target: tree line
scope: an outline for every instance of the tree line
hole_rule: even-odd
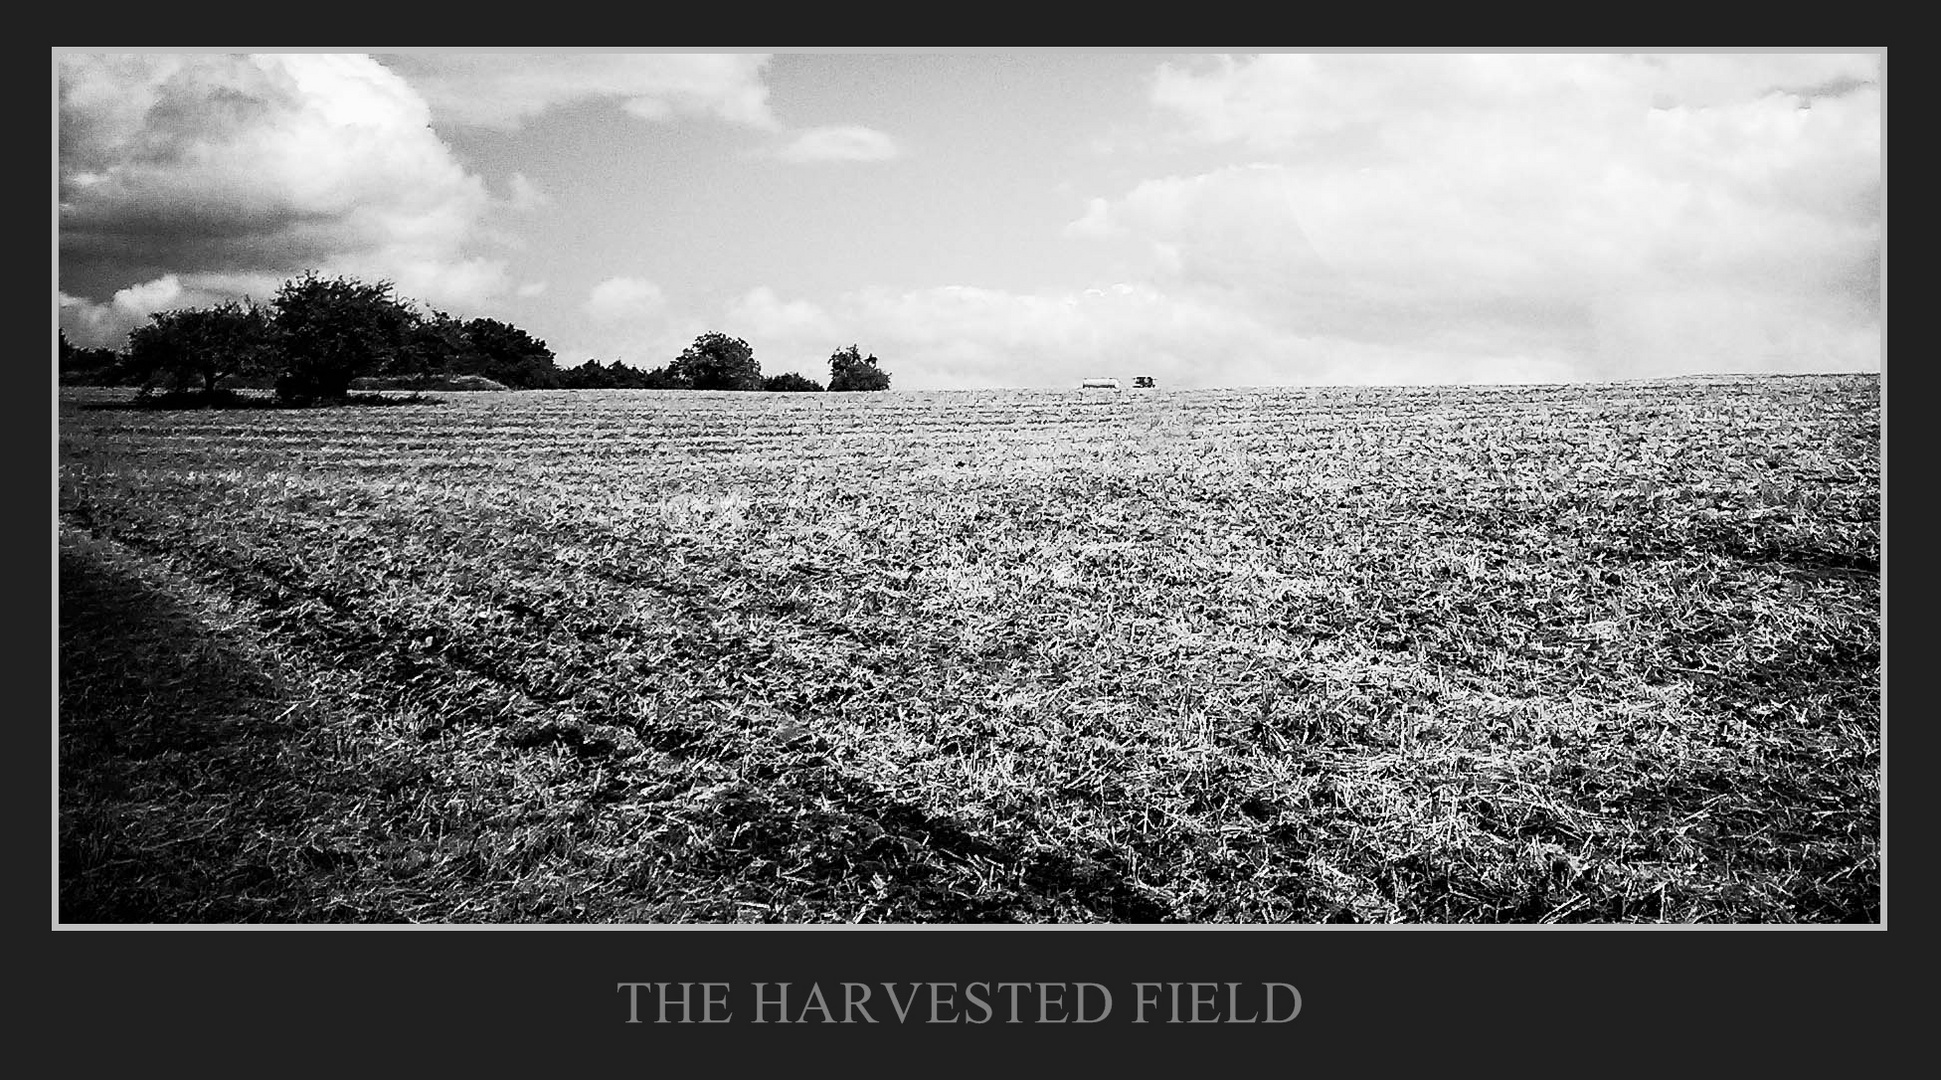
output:
[[[718,332],[703,333],[669,364],[650,370],[589,359],[578,367],[561,369],[545,342],[506,322],[483,318],[463,320],[399,297],[390,281],[370,283],[343,276],[324,278],[313,271],[283,283],[269,303],[233,300],[206,307],[157,312],[132,332],[122,350],[77,348],[60,334],[59,379],[65,383],[132,386],[211,395],[242,386],[273,388],[278,398],[293,404],[346,399],[357,379],[379,379],[384,385],[431,388],[454,378],[481,377],[513,389],[665,389],[821,392],[824,384],[794,372],[765,377],[747,342]],[[827,391],[885,390],[891,379],[876,357],[851,345],[832,353]]]
[[[646,371],[614,361],[604,365],[593,359],[559,373],[558,387],[572,389],[675,389],[789,392],[823,392],[826,386],[795,371],[764,377],[748,343],[715,331],[701,335],[669,364]],[[862,356],[854,344],[837,350],[830,358],[829,391],[888,390],[891,378],[874,355]]]

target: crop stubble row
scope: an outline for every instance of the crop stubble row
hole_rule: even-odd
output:
[[[1825,753],[1865,758],[1850,732],[1877,707],[1863,678],[1879,650],[1865,551],[1878,548],[1875,384],[1856,379],[1510,390],[1187,393],[1046,401],[1027,395],[936,395],[825,402],[645,393],[453,396],[445,406],[296,413],[62,414],[62,511],[82,527],[184,559],[213,576],[253,574],[333,597],[343,621],[448,656],[594,723],[641,733],[679,714],[718,757],[768,761],[779,731],[806,733],[852,802],[869,796],[1008,851],[1109,868],[1117,896],[1051,915],[1225,918],[1495,914],[1527,902],[1529,844],[1645,878],[1673,846],[1650,825],[1687,804],[1648,808],[1654,764],[1688,772],[1735,750],[1715,730],[1759,703],[1753,674],[1821,663],[1823,692],[1788,703],[1794,725],[1825,732]],[[1447,866],[1401,884],[1378,869],[1438,847],[1485,861],[1451,910]],[[1549,799],[1528,798],[1562,761],[1603,771]]]

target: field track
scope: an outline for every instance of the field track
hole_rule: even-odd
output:
[[[1870,922],[1880,920],[1880,382],[1872,375],[1710,378],[1563,387],[755,394],[610,391],[438,394],[434,404],[306,409],[145,410],[123,407],[128,392],[63,390],[59,408],[60,890],[63,921],[326,922]]]

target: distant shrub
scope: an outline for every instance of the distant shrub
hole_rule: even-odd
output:
[[[114,386],[139,381],[130,378],[123,365],[121,355],[114,350],[105,348],[83,348],[73,345],[62,330],[59,334],[58,382],[64,385]]]
[[[274,364],[274,336],[269,314],[252,304],[232,301],[212,307],[180,309],[151,313],[148,323],[135,329],[129,337],[123,371],[145,388],[175,391],[197,389],[212,395],[224,379],[236,376],[267,374]]]
[[[626,370],[630,373],[623,377],[626,381],[616,384],[630,388],[662,390],[687,389],[693,388],[688,380],[674,371],[672,364],[646,371],[630,368]],[[619,367],[619,362],[615,361],[614,366]]]
[[[716,332],[701,335],[668,366],[667,373],[685,387],[697,390],[762,390],[764,381],[750,346],[744,340]]]
[[[604,365],[592,358],[580,365],[558,372],[557,387],[567,389],[689,389],[689,385],[672,374],[666,366],[649,371],[624,364],[617,360]]]
[[[570,389],[761,390],[767,387],[747,342],[711,331],[698,337],[678,358],[661,367],[645,370],[615,361],[604,365],[591,359],[576,367],[558,372],[557,386]]]
[[[763,380],[762,390],[772,392],[821,392],[825,389],[821,384],[797,373],[791,372],[767,377]]]
[[[879,361],[873,354],[866,357],[861,355],[857,346],[853,344],[835,352],[830,359],[831,376],[828,386],[829,391],[874,391],[887,390],[890,385],[890,374],[878,367]]]
[[[581,365],[563,369],[558,376],[558,386],[567,389],[609,389],[614,387],[607,368],[595,359],[589,359]]]

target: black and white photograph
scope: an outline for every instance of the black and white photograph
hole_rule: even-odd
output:
[[[1884,927],[1885,48],[1605,49],[407,49],[54,49],[53,811],[49,858],[55,927],[1498,928]],[[1267,972],[1252,1011],[1300,1009],[1291,976]]]

